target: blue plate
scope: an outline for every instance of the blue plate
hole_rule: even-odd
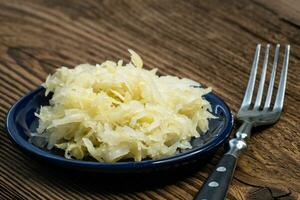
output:
[[[72,169],[104,173],[135,173],[159,171],[174,168],[200,161],[212,154],[216,148],[226,141],[230,134],[233,124],[233,118],[229,108],[219,97],[212,93],[207,94],[205,98],[211,103],[213,112],[218,118],[209,120],[209,131],[198,138],[192,139],[191,143],[193,147],[192,149],[181,152],[173,156],[155,160],[145,160],[138,162],[128,162],[104,163],[93,161],[87,161],[67,159],[60,155],[56,151],[41,149],[28,142],[28,136],[30,132],[34,132],[38,124],[38,120],[34,113],[39,109],[41,105],[48,105],[49,97],[44,97],[45,89],[40,87],[20,99],[10,110],[7,115],[6,124],[7,131],[10,138],[21,150],[30,155],[59,166]]]

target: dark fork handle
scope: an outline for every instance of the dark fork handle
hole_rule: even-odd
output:
[[[225,154],[223,156],[219,162],[216,167],[200,190],[193,199],[197,200],[224,200],[226,196],[236,165],[238,156],[247,146],[247,145],[243,137],[243,133],[250,131],[251,126],[248,126],[246,123],[242,125],[237,133],[238,138],[232,138],[229,142],[229,151]]]
[[[221,200],[225,199],[227,192],[229,186],[236,166],[237,160],[238,159],[234,156],[229,154],[224,154],[223,156],[214,170],[204,184],[201,189],[196,195],[193,200]]]

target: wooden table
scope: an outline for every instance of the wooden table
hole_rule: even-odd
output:
[[[230,106],[235,114],[239,108],[250,69],[256,43],[272,43],[291,43],[291,54],[284,111],[279,122],[272,127],[256,130],[251,139],[248,150],[244,153],[239,161],[227,199],[300,199],[300,131],[299,127],[300,77],[299,69],[300,51],[300,0],[235,0],[185,1],[166,0],[146,1],[118,1],[32,0],[28,1],[16,0],[0,0],[0,6],[0,139],[0,199],[191,199],[215,165],[222,152],[222,147],[209,163],[192,173],[162,184],[162,179],[148,187],[137,187],[143,184],[143,178],[137,180],[138,184],[123,184],[125,190],[116,185],[114,180],[101,179],[101,177],[82,180],[79,175],[69,176],[56,168],[50,167],[22,153],[9,141],[4,125],[7,111],[19,98],[42,83],[47,75],[62,65],[72,67],[81,63],[100,63],[107,59],[116,60],[120,58],[129,59],[127,48],[132,48],[143,57],[146,68],[158,67],[161,74],[169,74],[191,78],[213,88],[214,92],[223,98]]]

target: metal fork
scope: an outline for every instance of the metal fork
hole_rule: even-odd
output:
[[[243,150],[247,148],[247,141],[250,137],[252,127],[254,127],[276,123],[280,116],[283,106],[284,97],[288,68],[290,45],[286,45],[280,79],[275,101],[273,108],[270,107],[274,85],[279,54],[280,45],[276,44],[275,54],[273,62],[271,75],[265,101],[262,108],[262,100],[269,55],[270,45],[266,45],[265,53],[260,80],[253,108],[251,105],[257,72],[261,47],[261,44],[257,44],[256,50],[249,80],[242,104],[237,115],[237,119],[243,123],[238,130],[235,137],[229,141],[229,152],[225,153],[217,165],[200,190],[196,195],[194,199],[199,200],[221,200],[225,199],[236,165],[238,157]]]

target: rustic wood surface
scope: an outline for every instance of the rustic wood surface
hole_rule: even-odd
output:
[[[300,78],[299,64],[300,58],[300,0],[224,0],[196,1],[156,0],[102,1],[90,0],[86,1],[66,0],[0,0],[0,161],[0,199],[191,199],[215,165],[222,152],[221,148],[209,162],[192,173],[181,176],[171,181],[159,180],[143,188],[143,176],[135,180],[137,184],[123,183],[116,184],[114,179],[100,177],[84,179],[79,174],[71,176],[56,168],[49,167],[24,154],[9,141],[4,125],[7,111],[19,98],[42,83],[47,75],[62,65],[70,67],[82,63],[99,63],[107,59],[128,58],[127,48],[132,48],[141,55],[147,68],[158,67],[161,74],[169,74],[191,78],[213,88],[214,92],[224,99],[236,114],[240,105],[250,68],[256,43],[291,43],[291,52],[285,106],[280,121],[272,127],[255,130],[248,149],[240,158],[227,199],[300,199],[300,130],[299,126]]]

